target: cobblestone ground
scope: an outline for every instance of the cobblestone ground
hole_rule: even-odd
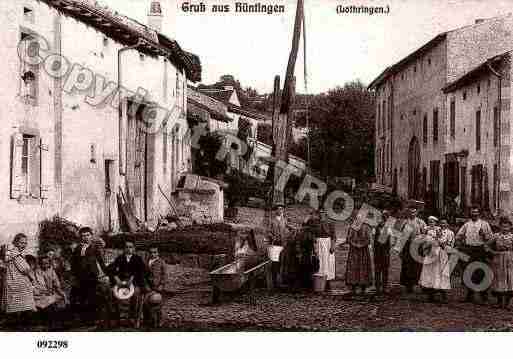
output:
[[[256,304],[246,295],[240,296],[227,303],[215,306],[209,305],[209,292],[194,292],[178,295],[168,300],[164,308],[164,327],[170,330],[218,330],[241,331],[259,330],[330,331],[461,331],[510,330],[513,317],[512,311],[494,309],[490,306],[483,306],[454,302],[444,305],[424,303],[419,296],[402,297],[395,292],[382,301],[373,301],[370,297],[365,300],[353,301],[343,300],[339,297],[308,294],[271,294],[262,291],[255,294]]]
[[[421,292],[410,295],[401,294],[399,284],[400,260],[396,255],[392,255],[390,273],[391,293],[383,298],[377,298],[370,294],[353,300],[339,294],[346,292],[344,278],[348,247],[344,242],[346,226],[341,224],[338,228],[339,245],[336,252],[336,268],[337,276],[334,286],[336,295],[308,293],[293,293],[277,292],[271,293],[264,289],[259,289],[251,296],[246,292],[224,297],[222,304],[211,305],[211,289],[208,272],[197,268],[185,268],[179,265],[169,266],[169,278],[166,288],[169,293],[165,298],[162,310],[162,331],[169,331],[484,331],[513,331],[513,311],[493,308],[493,303],[486,305],[459,303],[464,294],[460,283],[455,280],[449,296],[450,302],[446,304],[427,303]],[[299,208],[289,213],[295,223],[301,223],[307,214],[307,210]],[[83,331],[97,330],[95,327],[84,327],[74,325],[64,330]],[[124,331],[134,330],[128,327],[114,329]],[[32,330],[47,330],[43,326]],[[0,316],[0,331],[2,331],[2,320]]]
[[[352,301],[340,295],[305,293],[270,293],[264,289],[258,290],[251,296],[246,293],[225,298],[221,305],[212,305],[210,287],[205,284],[192,286],[186,291],[168,298],[163,309],[163,322],[165,330],[203,331],[208,330],[235,331],[415,331],[476,331],[509,330],[513,329],[513,311],[493,308],[493,303],[486,305],[460,303],[464,293],[461,285],[455,282],[449,297],[449,304],[426,303],[423,293],[417,293],[410,295],[402,294],[399,287],[400,259],[394,255],[391,260],[391,293],[383,298],[375,298],[371,294]],[[337,279],[334,286],[342,293],[345,288],[344,281],[345,263],[347,256],[347,245],[340,245],[336,253],[337,259]]]

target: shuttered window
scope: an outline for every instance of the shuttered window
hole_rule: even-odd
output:
[[[384,132],[386,129],[386,116],[387,118],[386,109],[386,104],[385,100],[383,100],[382,105],[382,131]]]
[[[423,143],[426,144],[428,143],[428,121],[427,114],[425,114],[423,120]]]
[[[438,109],[434,109],[433,112],[433,143],[437,143],[438,141]]]
[[[37,198],[45,199],[47,196],[50,172],[49,165],[48,147],[44,144],[39,136],[32,134],[17,133],[12,136],[11,153],[11,183],[10,194],[12,199],[19,199],[20,197]]]
[[[499,134],[499,115],[498,108],[496,107],[494,107],[493,112],[493,118],[494,124],[493,122],[494,127],[493,138],[494,146],[496,147],[498,146]]]
[[[381,107],[378,101],[377,109],[377,113],[376,130],[378,135],[382,134],[381,133],[381,125],[380,127],[381,121]]]
[[[163,158],[163,173],[166,174],[167,172],[167,168],[168,148],[168,136],[166,128],[166,126],[164,126],[164,128],[162,130],[163,150],[163,154],[162,152]]]
[[[499,185],[498,187],[499,182],[499,178],[498,165],[496,164],[494,164],[493,169],[493,203],[494,209],[498,208],[498,191]]]

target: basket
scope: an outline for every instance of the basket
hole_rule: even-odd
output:
[[[282,246],[270,245],[267,250],[269,259],[274,262],[279,262],[280,260],[280,254],[283,249],[283,247]]]
[[[326,287],[327,277],[325,274],[314,274],[313,277],[313,288],[314,292],[324,292]]]

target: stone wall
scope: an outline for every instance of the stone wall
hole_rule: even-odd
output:
[[[199,224],[210,223],[221,223],[224,219],[224,192],[221,184],[213,180],[198,176],[191,175],[187,175],[185,179],[185,183],[183,188],[179,188],[174,198],[177,205],[177,210],[180,217],[186,217]]]

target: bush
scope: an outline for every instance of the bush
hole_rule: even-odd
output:
[[[57,247],[68,248],[71,243],[78,240],[79,236],[78,235],[79,225],[57,216],[50,219],[44,220],[39,224],[38,238],[39,240],[39,251],[44,253],[47,249]]]

